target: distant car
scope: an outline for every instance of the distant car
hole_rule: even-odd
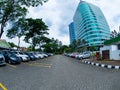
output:
[[[49,56],[45,53],[41,53],[43,52],[39,53],[40,54],[44,57],[45,57],[45,58]]]
[[[91,52],[83,52],[83,58],[90,58],[91,56]]]
[[[55,54],[51,53],[48,53],[48,56],[53,56]]]
[[[37,52],[33,53],[40,58],[38,59],[43,59],[45,57],[43,55]]]
[[[0,51],[0,66],[2,66],[6,65],[5,59],[2,53]]]
[[[38,59],[36,60],[40,59],[38,55],[36,53],[32,52],[29,53],[35,56],[35,59]]]
[[[83,60],[83,55],[84,54],[80,53],[76,55],[76,58],[81,60],[82,58]]]
[[[36,58],[33,54],[28,52],[24,52],[25,54],[29,56],[31,61],[37,60],[36,59]]]
[[[5,57],[5,61],[10,64],[20,64],[21,62],[21,58],[20,58],[16,55],[10,51],[8,50],[2,50],[1,52],[4,56]]]
[[[79,54],[77,53],[72,53],[71,56],[73,58],[77,57],[75,56]]]

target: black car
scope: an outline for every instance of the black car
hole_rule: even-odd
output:
[[[16,55],[10,51],[8,50],[3,50],[1,51],[5,58],[5,61],[10,64],[20,64],[21,62],[21,58]]]
[[[0,66],[2,66],[6,65],[5,59],[2,53],[0,51]]]
[[[28,52],[24,52],[25,55],[26,53],[27,57],[28,55],[31,61],[37,60],[36,59],[36,58],[33,54]]]

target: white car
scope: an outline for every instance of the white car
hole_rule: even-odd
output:
[[[44,53],[41,53],[41,55],[45,56],[43,57],[48,57],[48,55]]]
[[[76,55],[76,58],[79,59],[83,59],[83,55],[84,54],[80,53]]]
[[[30,59],[28,56],[23,53],[19,51],[15,51],[12,53],[15,53],[18,57],[22,58],[22,61],[29,61]]]
[[[37,53],[37,54],[39,57],[39,58],[43,59],[45,57],[41,54]]]
[[[83,58],[90,58],[91,56],[91,52],[83,52]]]

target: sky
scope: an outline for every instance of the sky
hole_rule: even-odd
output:
[[[76,9],[80,1],[81,0],[47,0],[49,1],[45,3],[41,6],[35,7],[30,7],[28,12],[27,17],[36,19],[37,18],[42,18],[43,20],[49,28],[49,35],[48,37],[57,39],[62,42],[63,45],[69,45],[70,42],[69,37],[69,29],[68,25],[73,21],[73,17]],[[101,9],[110,27],[111,32],[112,31],[114,30],[118,31],[119,30],[120,22],[120,0],[82,0],[88,2],[97,6]],[[21,45],[19,46],[26,47],[29,45],[24,42],[23,42],[21,38]],[[17,38],[13,39],[12,40],[12,41],[17,43],[18,42]],[[11,42],[11,40],[6,38],[5,34],[4,33],[3,37],[8,40],[7,41]]]

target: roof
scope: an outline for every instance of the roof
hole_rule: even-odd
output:
[[[118,36],[109,40],[107,40],[104,42],[104,46],[105,45],[117,44],[120,43],[120,36]]]
[[[8,42],[5,41],[7,40],[0,40],[0,48],[11,48],[11,47]]]

